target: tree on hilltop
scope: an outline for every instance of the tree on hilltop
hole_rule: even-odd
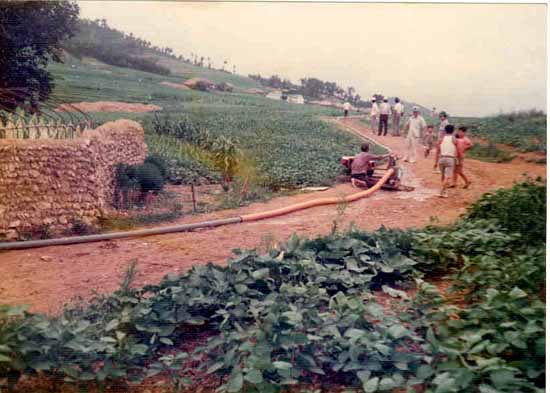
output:
[[[54,86],[51,75],[45,68],[50,60],[61,62],[62,53],[60,43],[64,39],[74,35],[79,13],[79,6],[73,1],[5,1],[0,1],[0,89],[15,88],[22,88],[24,92],[16,98],[5,99],[0,96],[0,105],[12,109],[28,100],[35,109],[40,101],[45,100],[51,92]]]

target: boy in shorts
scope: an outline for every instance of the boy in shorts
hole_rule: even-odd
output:
[[[454,125],[447,125],[445,128],[445,133],[444,137],[440,139],[438,146],[436,157],[441,173],[441,190],[439,196],[443,198],[448,198],[447,189],[451,187],[451,183],[453,176],[457,155],[456,140],[453,134],[454,132]]]
[[[425,150],[424,157],[426,158],[428,157],[430,152],[433,147],[434,140],[434,136],[433,132],[434,130],[434,126],[432,125],[428,125],[427,128],[426,133],[424,137],[423,144],[424,142]]]
[[[465,136],[468,127],[460,126],[456,138],[457,162],[454,170],[453,179],[453,183],[451,187],[456,187],[458,178],[459,176],[464,180],[465,184],[463,188],[466,189],[470,186],[471,182],[466,176],[463,171],[464,165],[464,160],[465,152],[473,146],[473,145],[469,138]]]

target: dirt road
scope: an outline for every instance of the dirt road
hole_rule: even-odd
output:
[[[341,216],[335,206],[320,207],[269,220],[223,227],[195,232],[174,234],[145,238],[7,252],[0,253],[0,303],[29,304],[33,311],[57,313],[64,304],[77,295],[88,299],[94,290],[100,293],[110,292],[116,289],[127,266],[134,259],[138,261],[137,285],[157,282],[167,273],[184,271],[196,264],[204,264],[208,262],[225,263],[235,248],[251,248],[285,240],[293,233],[311,237],[329,232],[336,219],[340,228],[347,228],[352,222],[360,229],[373,230],[383,225],[387,227],[421,227],[435,220],[442,224],[451,222],[464,212],[466,207],[487,191],[509,186],[526,176],[546,176],[546,166],[518,161],[504,164],[494,164],[466,159],[465,171],[471,176],[473,184],[469,190],[453,189],[448,200],[437,197],[439,177],[432,170],[434,155],[426,159],[421,156],[415,164],[402,164],[404,171],[404,183],[416,187],[414,192],[400,192],[380,191],[371,197],[348,205]],[[347,184],[340,184],[326,191],[276,198],[266,203],[258,203],[239,209],[222,211],[191,218],[184,217],[176,223],[186,223],[233,216],[276,208],[318,197],[346,195],[358,191]],[[400,155],[404,155],[404,141],[401,137],[373,137]],[[372,137],[372,133],[357,119],[345,119],[340,124]]]

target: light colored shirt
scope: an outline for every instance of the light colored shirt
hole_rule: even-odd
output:
[[[400,103],[396,103],[393,110],[394,110],[395,113],[402,115],[404,111],[404,106],[399,102]]]
[[[383,115],[389,115],[391,112],[391,107],[389,103],[385,102],[383,102],[380,106],[380,114]]]
[[[440,122],[438,131],[439,131],[438,139],[441,140],[445,135],[445,128],[449,123],[448,119],[446,119]]]
[[[376,103],[372,103],[371,112],[371,116],[375,116],[378,115],[379,111],[379,109],[377,103],[375,102]]]
[[[345,104],[344,102],[343,109],[345,110],[349,110],[347,111],[351,110],[351,104],[347,102]]]
[[[408,120],[406,124],[406,127],[408,127],[408,131],[407,138],[413,137],[416,138],[420,138],[422,134],[422,130],[426,128],[427,125],[425,121],[422,116],[416,116],[418,117],[411,116]]]
[[[455,142],[453,135],[445,135],[442,140],[440,146],[440,156],[455,157],[457,157],[457,150]]]

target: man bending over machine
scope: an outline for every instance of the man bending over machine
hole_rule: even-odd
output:
[[[351,167],[351,182],[354,187],[366,187],[366,178],[372,175],[374,171],[370,164],[371,161],[375,161],[383,159],[391,156],[391,152],[385,155],[376,155],[369,153],[370,147],[368,143],[366,143],[361,146],[361,152],[355,156],[352,162]]]

